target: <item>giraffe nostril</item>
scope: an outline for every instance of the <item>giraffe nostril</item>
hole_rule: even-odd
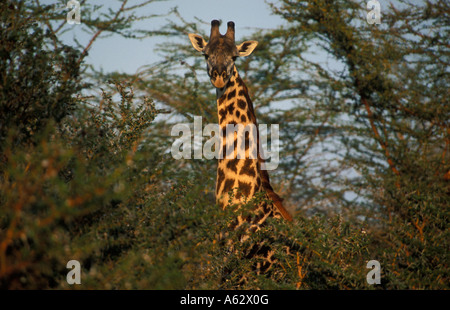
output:
[[[222,78],[225,79],[226,79],[227,74],[226,73],[225,71],[221,73]]]
[[[218,76],[218,72],[216,71],[214,71],[213,74],[213,78],[216,78]]]

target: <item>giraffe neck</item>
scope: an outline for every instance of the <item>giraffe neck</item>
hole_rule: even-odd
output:
[[[245,150],[245,157],[238,159],[237,154],[239,146],[237,144],[238,132],[232,132],[232,128],[238,129],[238,125],[242,125],[245,129],[252,129],[256,128],[256,121],[251,100],[250,100],[246,86],[234,67],[233,75],[223,89],[217,89],[217,103],[219,124],[222,135],[222,148],[220,153],[217,173],[216,194],[216,198],[219,205],[223,208],[227,205],[230,197],[229,192],[235,188],[239,188],[232,200],[233,203],[240,203],[244,200],[253,196],[256,192],[260,191],[261,183],[261,178],[259,174],[259,165],[257,157],[250,158],[250,145],[258,147],[257,134],[251,134],[250,130],[241,141],[246,143],[241,150]],[[227,146],[227,135],[229,140]]]
[[[260,168],[262,160],[259,156],[250,156],[251,145],[256,146],[256,151],[259,152],[259,143],[256,117],[251,99],[248,94],[248,90],[235,67],[233,74],[226,86],[222,89],[217,89],[217,98],[218,118],[222,139],[222,146],[219,151],[216,186],[216,201],[223,209],[230,203],[238,206],[237,211],[244,201],[250,200],[257,192],[264,191],[273,204],[264,199],[252,208],[250,216],[239,213],[234,221],[228,227],[233,230],[244,229],[239,236],[239,240],[243,242],[247,240],[264,225],[269,217],[284,218],[289,221],[293,219],[282,205],[280,197],[275,193],[270,185],[268,173]],[[259,260],[254,266],[257,274],[261,274],[270,270],[275,262],[273,249],[264,242],[252,244],[246,251],[245,257],[252,257]],[[239,125],[244,128],[255,128],[252,135],[250,130],[248,134],[239,132]],[[227,130],[230,125],[238,126],[237,133]],[[234,252],[233,241],[228,240],[229,251]],[[244,151],[244,158],[237,157],[239,149]],[[246,278],[245,274],[239,282],[246,283]],[[229,234],[225,233],[224,238]],[[233,156],[228,157],[229,153]],[[241,140],[237,139],[239,135]]]
[[[262,208],[258,211],[264,219],[268,216],[282,217],[291,221],[289,213],[282,207],[281,199],[272,189],[267,171],[261,169],[262,160],[259,154],[259,144],[257,122],[252,102],[249,96],[247,87],[235,67],[233,75],[223,89],[217,89],[217,99],[218,119],[222,137],[222,147],[218,162],[216,186],[216,201],[223,209],[230,202],[238,205],[251,198],[258,192],[265,191],[270,199],[274,202],[275,207]],[[231,126],[238,130],[234,133],[226,130]],[[229,191],[233,191],[232,199],[230,199]],[[229,141],[235,142],[227,144],[227,134]],[[239,157],[237,152],[241,152]]]

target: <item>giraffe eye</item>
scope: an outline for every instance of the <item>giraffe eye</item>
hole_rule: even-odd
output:
[[[209,57],[209,55],[205,54],[204,55],[205,59],[207,60]]]
[[[238,56],[233,56],[232,59],[234,61],[236,61],[237,57]]]

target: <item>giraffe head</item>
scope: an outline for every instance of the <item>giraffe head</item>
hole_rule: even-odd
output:
[[[217,88],[222,88],[226,85],[233,73],[236,58],[250,55],[258,44],[258,41],[246,41],[239,45],[235,45],[235,39],[234,22],[231,21],[227,23],[228,28],[225,35],[221,35],[219,29],[220,22],[214,19],[211,23],[211,31],[209,43],[205,41],[202,36],[192,33],[188,35],[193,47],[204,55],[207,63],[207,72],[213,85]]]

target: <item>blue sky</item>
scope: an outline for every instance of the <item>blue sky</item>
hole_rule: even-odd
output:
[[[165,14],[176,6],[180,14],[187,22],[195,22],[197,18],[209,23],[213,19],[221,19],[224,23],[221,28],[222,33],[226,30],[226,22],[232,20],[236,25],[236,43],[240,42],[244,36],[248,36],[257,29],[270,29],[286,23],[280,16],[273,15],[268,2],[280,3],[276,0],[160,0],[154,2],[138,10],[136,15]],[[116,35],[105,38],[100,38],[96,40],[89,53],[86,62],[93,65],[97,69],[101,68],[106,72],[116,71],[130,73],[135,73],[140,67],[154,63],[160,59],[154,51],[155,45],[169,39],[165,37],[154,37],[143,40],[137,40],[125,39]],[[81,10],[81,25],[64,25],[69,29],[61,38],[68,44],[72,44],[74,37],[85,46],[93,35],[83,32],[83,9],[82,5]],[[147,20],[139,23],[139,27],[151,30],[157,30],[167,23],[167,18],[176,19],[174,16]],[[120,7],[122,0],[87,0],[88,3],[105,5],[103,9],[106,13],[109,6],[116,9]],[[379,0],[381,7],[381,16],[391,1],[398,6],[403,6],[397,0]],[[66,3],[70,0],[40,0],[41,4]],[[209,31],[209,24],[197,24],[207,32]],[[128,0],[129,5],[140,3],[145,0]],[[422,2],[425,0],[407,0],[407,2]],[[69,10],[65,9],[60,13],[66,15]],[[366,2],[370,0],[359,0]]]
[[[269,6],[264,0],[169,0],[153,3],[145,7],[142,11],[138,11],[138,15],[157,14],[167,13],[172,7],[177,7],[180,14],[186,21],[195,21],[195,17],[208,22],[214,19],[221,19],[224,23],[221,27],[222,32],[226,32],[226,22],[232,20],[236,25],[236,42],[240,41],[242,37],[250,34],[256,29],[268,29],[273,28],[284,22],[279,16],[273,15]],[[106,72],[116,71],[130,73],[135,73],[139,67],[158,61],[158,56],[154,51],[155,45],[168,38],[153,37],[142,40],[131,40],[115,35],[105,38],[98,38],[93,45],[86,60],[89,64],[93,64],[97,69],[101,68]],[[65,25],[71,29],[63,35],[64,41],[71,44],[75,36],[85,46],[92,36],[82,31],[83,27],[83,7],[81,7],[81,25]],[[167,22],[165,18],[151,19],[139,24],[139,27],[151,30],[158,30]],[[114,7],[120,5],[119,1],[111,1],[87,0],[92,3],[108,4]],[[209,25],[200,25],[208,33]],[[48,4],[55,3],[56,1],[42,1]],[[140,2],[135,0],[129,3],[136,3]],[[176,19],[173,15],[167,18]]]

